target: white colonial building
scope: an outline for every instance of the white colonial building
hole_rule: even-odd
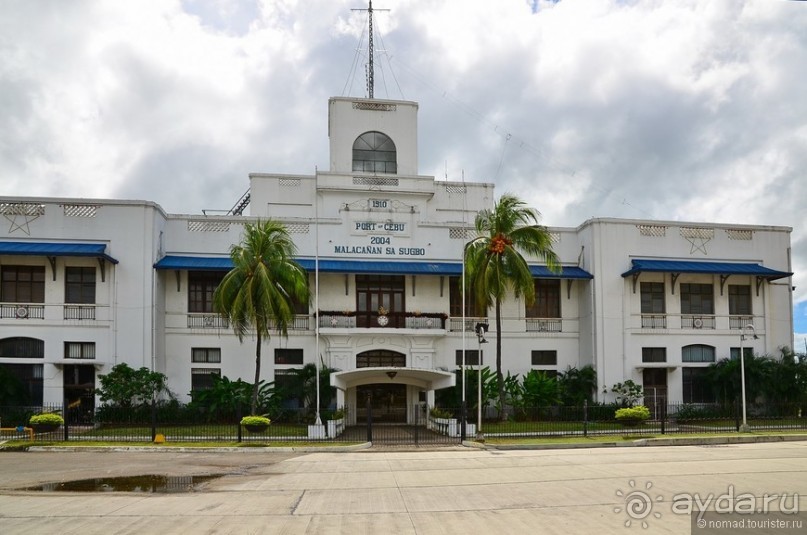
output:
[[[494,184],[439,181],[418,173],[417,103],[335,97],[329,101],[330,168],[312,175],[251,174],[248,194],[226,215],[172,215],[152,202],[49,198],[2,198],[0,206],[6,225],[0,229],[0,365],[25,381],[34,402],[81,401],[88,409],[96,404],[97,375],[122,362],[166,373],[172,390],[187,401],[192,390],[208,385],[212,374],[252,381],[255,342],[240,342],[212,308],[212,292],[230,266],[229,247],[240,240],[244,222],[270,217],[285,223],[299,248],[299,261],[309,272],[314,301],[302,307],[287,338],[273,336],[264,349],[263,379],[282,381],[288,370],[318,361],[336,369],[331,382],[338,387],[338,401],[355,420],[368,395],[404,418],[419,401],[432,401],[435,390],[452,386],[465,346],[468,365],[478,363],[477,347],[486,347],[484,364],[493,363],[494,344],[478,346],[474,325],[482,320],[463,308],[459,290],[464,247],[472,238],[475,213],[494,204]],[[517,299],[506,300],[503,311],[503,360],[506,370],[521,375],[535,368],[552,373],[591,364],[598,373],[599,392],[629,378],[671,401],[705,401],[700,377],[706,366],[739,350],[741,333],[758,335],[744,344],[758,354],[775,353],[780,346],[793,346],[790,228],[761,226],[608,219],[592,219],[575,228],[549,228],[564,270],[553,274],[536,260],[532,263],[537,299],[532,307]]]

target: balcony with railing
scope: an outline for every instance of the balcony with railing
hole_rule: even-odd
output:
[[[41,320],[45,318],[45,304],[15,303],[0,303],[0,318],[11,318],[21,320],[37,319]]]
[[[563,332],[563,323],[561,318],[526,318],[526,332]]]
[[[754,324],[754,316],[749,316],[706,314],[680,314],[655,313],[651,314],[638,314],[632,315],[628,323],[628,328],[646,330],[663,330],[667,332],[680,330],[689,331],[711,331],[724,332],[728,330],[738,330],[749,324]]]
[[[699,314],[697,315],[685,314],[681,316],[681,329],[705,329],[714,330],[716,327],[716,319],[714,315],[707,315]]]
[[[96,309],[95,305],[64,305],[63,310],[63,316],[65,320],[96,320]]]
[[[754,326],[754,317],[750,315],[729,315],[729,328],[738,330],[745,329],[749,325]]]
[[[37,320],[51,322],[50,324],[57,325],[63,321],[65,325],[91,324],[110,323],[109,311],[110,307],[98,304],[48,303],[6,303],[0,303],[0,319],[23,322],[31,320]]]
[[[446,330],[447,317],[444,313],[410,312],[392,312],[380,313],[376,311],[369,312],[341,311],[321,311],[319,315],[319,327],[339,329],[375,328],[425,330]]]
[[[488,317],[466,317],[464,318],[465,324],[465,331],[468,332],[476,333],[476,327],[477,323],[488,323]],[[461,317],[451,317],[449,320],[449,330],[452,332],[462,332],[463,328],[463,318]]]
[[[226,317],[213,313],[187,313],[187,327],[194,329],[230,329],[230,323]],[[297,314],[288,325],[288,331],[307,331],[310,327],[310,316],[303,314]],[[275,327],[271,324],[270,329]]]
[[[197,329],[214,329],[229,328],[229,321],[224,317],[220,315],[211,313],[189,313],[187,316],[187,327]]]
[[[667,314],[641,314],[641,325],[643,329],[667,329]]]

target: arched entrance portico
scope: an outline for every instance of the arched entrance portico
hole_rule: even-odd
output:
[[[405,367],[406,355],[390,351],[367,351],[356,356],[356,369],[331,373],[331,385],[337,387],[337,405],[347,408],[348,425],[354,425],[365,418],[368,394],[374,417],[386,422],[405,423],[415,422],[415,411],[422,396],[426,404],[433,404],[434,390],[453,387],[455,383],[455,374],[445,371]]]

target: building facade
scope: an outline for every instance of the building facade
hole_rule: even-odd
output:
[[[409,420],[417,402],[433,402],[435,390],[452,386],[465,349],[465,364],[477,366],[481,352],[483,365],[494,363],[494,344],[480,345],[473,328],[486,317],[477,317],[461,296],[462,260],[466,244],[475,237],[473,222],[477,211],[494,206],[494,184],[440,181],[418,174],[417,103],[333,97],[329,102],[330,168],[311,175],[251,174],[248,197],[227,215],[172,215],[152,202],[45,198],[0,198],[0,211],[7,223],[0,231],[0,366],[22,379],[34,403],[67,401],[94,408],[97,375],[122,362],[166,373],[172,391],[186,401],[193,390],[207,387],[213,374],[252,381],[255,343],[240,343],[223,318],[212,312],[212,291],[230,267],[229,247],[240,240],[244,222],[272,217],[286,225],[298,248],[299,262],[309,271],[313,302],[301,305],[288,337],[272,336],[264,349],[263,380],[282,382],[292,369],[317,361],[337,370],[332,376],[339,406],[346,406],[351,419],[359,418],[368,397],[400,421]],[[590,365],[597,370],[600,399],[604,389],[629,378],[645,386],[649,395],[685,402],[709,401],[701,386],[703,370],[711,363],[738,353],[741,333],[758,335],[744,345],[759,354],[773,354],[782,346],[793,346],[790,228],[778,227],[592,218],[575,228],[548,228],[563,269],[558,275],[531,258],[536,288],[535,305],[511,297],[502,305],[503,365],[514,375],[538,368],[551,374]]]

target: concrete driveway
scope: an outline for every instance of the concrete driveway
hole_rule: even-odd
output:
[[[807,496],[807,442],[741,445],[518,451],[460,449],[410,452],[386,450],[343,453],[284,454],[250,450],[229,453],[123,452],[0,452],[0,534],[217,533],[385,533],[389,534],[610,533],[690,533],[690,517],[673,511],[672,497],[683,494],[716,497],[751,493],[759,500],[767,494]],[[194,492],[170,494],[46,492],[15,490],[35,484],[93,477],[152,474],[194,475],[227,474],[198,486]],[[807,509],[807,500],[799,497],[796,507]]]

